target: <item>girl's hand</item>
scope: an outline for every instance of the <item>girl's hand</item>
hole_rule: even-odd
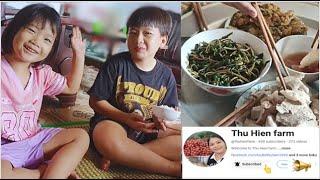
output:
[[[74,94],[78,92],[83,74],[85,58],[85,52],[86,44],[85,40],[82,40],[82,36],[79,27],[73,27],[73,31],[71,39],[71,43],[73,54],[72,61],[72,65],[71,72],[68,73],[66,77],[67,79],[67,86],[62,92],[62,93],[67,94]]]
[[[153,122],[147,122],[143,116],[138,113],[134,112],[128,114],[127,125],[132,128],[136,130],[141,131],[145,133],[154,133],[158,131],[154,129],[155,125],[155,123]]]
[[[83,57],[84,60],[85,54],[86,44],[86,40],[84,39],[83,41],[82,38],[81,32],[79,28],[80,27],[75,26],[77,27],[73,27],[73,31],[71,41],[72,48],[74,55],[75,56],[79,57]]]

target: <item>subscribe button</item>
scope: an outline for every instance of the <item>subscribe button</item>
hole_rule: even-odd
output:
[[[254,161],[255,162],[251,161],[236,161],[235,163],[234,161],[234,166],[237,167],[260,167],[264,164],[262,162]]]
[[[263,167],[265,163],[264,162],[254,161],[235,161],[233,165],[236,167],[251,168],[259,167]],[[289,166],[291,166],[290,162],[287,160],[278,160],[276,164],[277,167],[280,168],[289,168]]]

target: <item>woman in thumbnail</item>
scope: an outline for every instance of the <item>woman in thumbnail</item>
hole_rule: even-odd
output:
[[[224,156],[226,152],[227,149],[226,144],[222,137],[216,134],[210,136],[208,140],[208,144],[210,149],[212,152],[212,153],[209,157],[207,163],[208,166],[212,166],[217,164],[221,162],[224,158]]]

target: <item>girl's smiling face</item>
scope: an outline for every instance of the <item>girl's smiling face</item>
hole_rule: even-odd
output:
[[[144,27],[131,27],[129,28],[128,37],[128,47],[131,54],[135,61],[136,60],[146,60],[153,59],[155,55],[159,48],[164,48],[166,44],[167,40],[167,36],[161,36],[159,29],[160,28],[150,27],[146,27],[142,26]]]
[[[209,139],[209,146],[210,150],[214,153],[221,154],[225,152],[226,150],[226,145],[223,140],[220,140],[222,139],[215,137],[213,137]]]
[[[44,24],[39,20],[35,20],[26,26],[21,28],[15,36],[12,43],[13,47],[14,56],[21,61],[25,62],[32,63],[38,62],[44,60],[48,56],[52,49],[57,33],[53,32],[51,24],[47,20]]]

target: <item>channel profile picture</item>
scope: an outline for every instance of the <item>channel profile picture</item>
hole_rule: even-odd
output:
[[[187,159],[193,164],[204,167],[213,166],[218,164],[222,162],[225,157],[225,154],[227,150],[227,147],[225,141],[221,136],[216,133],[209,131],[202,131],[193,134],[186,140],[183,147],[184,149],[184,153]]]

